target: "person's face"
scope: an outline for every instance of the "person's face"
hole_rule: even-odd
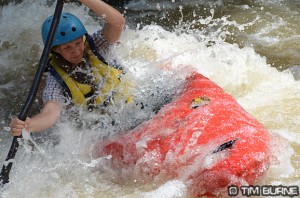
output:
[[[53,50],[58,53],[65,59],[70,62],[73,66],[76,66],[82,61],[84,52],[85,45],[84,47],[83,37],[81,37],[79,38],[74,40],[68,43],[60,45],[54,48]]]

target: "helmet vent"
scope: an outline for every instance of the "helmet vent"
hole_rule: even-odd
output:
[[[62,13],[61,16],[60,20],[55,33],[54,38],[52,45],[52,46],[56,46],[67,43],[81,37],[87,33],[87,31],[81,21],[74,15],[70,13]],[[51,28],[51,23],[53,20],[53,16],[49,16],[44,22],[42,27],[42,31],[41,31],[44,44],[46,43],[46,40]]]

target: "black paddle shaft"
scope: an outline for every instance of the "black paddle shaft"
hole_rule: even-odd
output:
[[[39,66],[36,73],[33,83],[27,97],[27,99],[18,117],[21,120],[25,121],[26,117],[35,97],[38,90],[41,79],[46,66],[47,66],[49,53],[50,53],[52,43],[56,29],[59,23],[60,18],[64,3],[63,0],[57,0],[57,2],[54,14],[53,19],[47,39],[46,43],[39,62]],[[7,183],[9,182],[9,174],[12,166],[13,160],[14,159],[19,146],[18,139],[22,137],[23,136],[17,136],[19,137],[14,137],[8,154],[1,171],[0,182],[0,186],[2,186]]]

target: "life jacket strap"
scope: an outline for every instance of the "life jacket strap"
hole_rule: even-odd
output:
[[[90,48],[95,55],[96,55],[98,59],[107,65],[111,66],[116,69],[121,70],[122,70],[123,74],[124,72],[124,68],[119,64],[118,64],[116,60],[113,60],[113,64],[108,64],[103,57],[97,50],[96,46],[93,39],[89,34],[85,34],[86,39],[90,47]]]
[[[69,88],[65,82],[58,73],[49,62],[50,62],[51,58],[48,63],[47,70],[57,81],[63,88],[63,89],[68,96],[71,97],[71,95],[72,97],[71,92]]]

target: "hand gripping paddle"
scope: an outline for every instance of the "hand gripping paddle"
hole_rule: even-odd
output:
[[[47,66],[49,53],[50,53],[52,43],[56,29],[59,23],[60,17],[63,7],[64,1],[62,0],[57,0],[57,2],[55,10],[53,17],[53,19],[48,36],[45,46],[40,59],[38,68],[32,85],[28,95],[25,103],[18,117],[19,119],[24,121],[36,95],[42,76],[46,66]],[[22,137],[23,136],[17,136],[19,137],[14,137],[8,154],[1,171],[0,180],[0,185],[1,187],[5,184],[9,182],[9,174],[12,166],[13,160],[14,159],[19,146],[18,139]]]

